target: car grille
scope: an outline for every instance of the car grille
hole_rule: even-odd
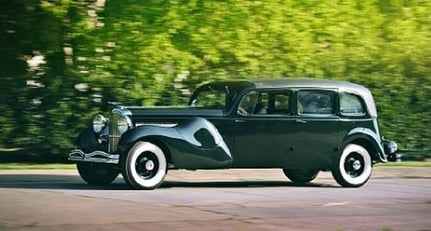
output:
[[[115,110],[113,110],[110,117],[109,122],[109,128],[108,153],[113,153],[117,151],[118,145],[121,135],[120,131],[118,129],[118,121],[121,116],[120,112]]]

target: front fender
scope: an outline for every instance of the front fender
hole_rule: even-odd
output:
[[[372,154],[377,159],[381,162],[387,162],[387,160],[383,146],[380,138],[377,133],[368,128],[364,128],[360,127],[361,128],[355,128],[349,131],[346,138],[342,141],[344,146],[357,140],[366,140],[372,147],[375,152],[370,154]]]
[[[232,157],[230,151],[219,132],[212,123],[205,119],[201,118],[193,118],[173,127],[164,127],[151,125],[137,127],[126,132],[119,141],[119,149],[122,155],[125,155],[133,144],[141,140],[155,141],[160,142],[168,149],[170,162],[178,168],[195,169],[202,169],[225,168],[230,167],[232,163]]]
[[[76,139],[74,143],[76,147],[77,148],[82,150],[83,152],[88,153],[98,150],[106,151],[107,149],[106,145],[103,145],[98,142],[97,137],[94,132],[92,127],[88,127],[82,131]]]

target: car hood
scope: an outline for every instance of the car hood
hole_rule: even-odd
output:
[[[129,116],[134,122],[149,121],[149,120],[154,121],[159,121],[165,119],[170,120],[168,121],[179,119],[184,119],[192,117],[218,117],[224,114],[223,110],[196,108],[198,107],[183,106],[185,107],[123,107],[119,110],[123,111],[124,114]]]

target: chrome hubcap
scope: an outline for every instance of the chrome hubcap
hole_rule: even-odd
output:
[[[155,165],[154,161],[150,160],[148,160],[147,162],[146,160],[145,167],[147,171],[151,171],[154,170],[155,166]]]
[[[360,154],[354,152],[350,154],[349,154],[344,164],[344,168],[347,174],[351,176],[352,177],[356,177],[361,175],[364,169],[363,161],[364,161]]]
[[[356,171],[360,169],[362,166],[360,161],[359,160],[355,160],[352,164],[352,168]]]
[[[147,152],[143,153],[137,158],[135,166],[136,171],[139,175],[145,179],[150,179],[156,175],[159,167],[159,162],[158,164],[157,157],[151,152]]]

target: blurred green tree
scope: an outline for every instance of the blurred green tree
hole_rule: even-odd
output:
[[[1,99],[0,103],[2,131],[0,135],[0,147],[42,148],[38,152],[63,153],[72,146],[73,139],[82,127],[87,126],[94,112],[108,110],[108,101],[119,101],[125,104],[159,105],[164,104],[184,104],[195,87],[202,82],[222,79],[296,77],[330,78],[355,82],[370,88],[378,105],[382,134],[399,141],[401,148],[430,150],[431,130],[427,128],[431,118],[431,1],[375,0],[299,1],[287,0],[265,1],[210,1],[194,0],[190,1],[128,0],[119,1],[87,0],[4,0],[0,8],[0,57]]]

